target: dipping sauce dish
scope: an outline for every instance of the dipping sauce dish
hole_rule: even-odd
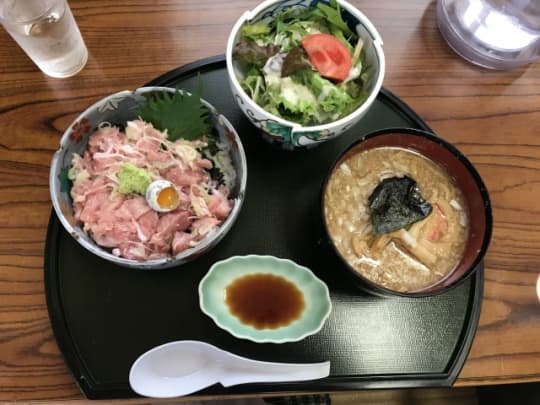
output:
[[[328,287],[308,269],[289,260],[268,256],[249,255],[234,257],[215,263],[199,283],[199,297],[201,310],[214,321],[216,325],[237,337],[257,342],[281,343],[301,340],[307,336],[317,333],[323,326],[331,311],[331,304]]]

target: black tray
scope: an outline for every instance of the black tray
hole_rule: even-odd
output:
[[[331,361],[331,376],[311,383],[247,384],[226,389],[217,385],[200,392],[205,395],[309,391],[325,391],[376,388],[451,386],[462,367],[471,345],[478,324],[483,282],[483,268],[479,268],[468,280],[449,292],[431,298],[381,298],[367,295],[353,288],[344,268],[325,241],[320,214],[320,192],[323,179],[337,156],[348,144],[366,132],[387,127],[404,126],[430,130],[425,122],[405,104],[384,87],[364,120],[342,136],[310,150],[291,152],[277,150],[266,143],[237,107],[229,89],[224,59],[218,56],[188,65],[161,76],[148,84],[194,89],[200,75],[204,83],[203,96],[230,120],[242,138],[248,160],[248,178],[246,200],[236,224],[220,244],[208,254],[180,268],[154,271],[133,270],[116,266],[89,253],[66,233],[53,212],[50,219],[45,254],[45,285],[50,319],[58,344],[73,375],[88,398],[123,398],[135,396],[128,384],[128,372],[132,363],[140,354],[157,345],[170,341],[186,339],[203,340],[243,356],[266,361],[301,362]],[[197,285],[212,263],[231,255],[251,254],[268,254],[291,259],[310,268],[329,285],[334,309],[321,332],[299,342],[282,344],[258,344],[235,338],[219,328],[198,309]]]

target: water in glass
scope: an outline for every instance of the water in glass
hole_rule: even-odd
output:
[[[0,0],[0,21],[12,37],[43,72],[52,77],[67,77],[78,73],[86,63],[88,55],[86,46],[70,9],[65,0],[42,0],[38,1],[30,0]]]

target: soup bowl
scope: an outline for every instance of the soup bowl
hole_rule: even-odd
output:
[[[324,227],[330,244],[360,288],[373,294],[387,296],[395,295],[413,297],[434,295],[456,287],[477,270],[489,246],[492,230],[492,211],[488,192],[479,174],[469,160],[454,146],[433,134],[425,131],[402,128],[391,128],[370,133],[348,146],[337,159],[324,182],[321,202]],[[446,176],[456,189],[462,204],[452,199],[449,209],[457,211],[451,215],[461,215],[463,222],[456,225],[463,236],[459,249],[455,254],[454,264],[446,274],[433,275],[434,281],[417,288],[399,288],[394,285],[400,282],[405,285],[404,280],[385,284],[381,280],[385,277],[401,280],[406,270],[394,270],[401,263],[390,267],[389,261],[378,261],[381,256],[375,257],[375,262],[370,262],[377,273],[370,277],[355,268],[360,262],[374,258],[355,258],[354,232],[366,233],[366,228],[371,241],[377,240],[374,234],[377,230],[373,225],[373,213],[364,197],[358,197],[354,202],[365,208],[341,216],[340,211],[330,206],[333,197],[329,197],[329,183],[338,170],[347,170],[353,181],[360,182],[349,170],[349,163],[343,167],[343,163],[352,157],[376,148],[396,148],[412,152],[435,164],[441,174]],[[352,228],[350,234],[339,234],[336,230],[335,222],[350,220],[349,224],[354,223],[358,215],[363,215],[367,223],[362,232]],[[414,257],[410,248],[415,246],[418,241],[405,238],[400,246],[401,240],[396,239],[397,253],[404,252]],[[364,187],[365,193],[371,202],[376,184],[358,186]],[[438,211],[440,199],[431,202],[431,207],[428,216]],[[401,176],[393,174],[383,173],[379,175],[379,186],[384,178]],[[386,235],[410,234],[401,230],[411,230],[413,225]],[[435,196],[436,192],[424,188],[428,195]],[[347,240],[351,248],[346,248],[342,240]],[[413,177],[408,171],[405,167],[405,176]],[[436,271],[426,264],[427,271]],[[430,242],[436,239],[431,239],[432,234],[428,232]],[[385,167],[385,161],[381,161],[380,165]],[[442,256],[446,254],[444,244]],[[442,218],[446,217],[441,209]],[[451,227],[446,221],[445,226]]]
[[[348,114],[342,117],[321,124],[305,125],[277,115],[255,102],[242,86],[241,81],[246,78],[248,69],[238,62],[234,55],[235,46],[240,42],[243,28],[248,24],[257,23],[262,23],[266,24],[274,20],[281,12],[296,9],[305,9],[309,7],[316,7],[320,2],[324,7],[331,3],[327,0],[266,0],[252,10],[246,11],[237,21],[232,29],[227,42],[226,55],[227,72],[233,96],[241,109],[250,122],[260,129],[265,140],[283,149],[290,150],[314,146],[341,135],[362,119],[374,102],[381,87],[385,73],[385,58],[382,47],[383,42],[377,30],[370,20],[358,9],[344,0],[337,0],[343,20],[350,30],[358,35],[363,42],[361,55],[362,61],[362,73],[365,77],[362,91],[366,93],[364,101]],[[306,99],[303,95],[300,99]]]

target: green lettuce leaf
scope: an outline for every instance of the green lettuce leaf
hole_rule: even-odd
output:
[[[244,79],[239,80],[240,85],[253,100],[258,104],[262,104],[263,102],[262,98],[266,90],[264,78],[257,68],[251,68],[247,73]]]
[[[336,1],[331,1],[329,5],[322,3],[318,3],[316,7],[332,25],[340,30],[347,36],[351,37],[355,36],[347,24],[343,19],[341,15],[341,11],[339,5]]]
[[[320,76],[318,73],[312,70],[301,70],[293,75],[294,80],[311,89],[317,98],[320,109],[320,115],[327,118],[335,119],[347,115],[358,107],[366,98],[362,96],[361,91],[356,83],[350,82],[337,84]]]
[[[262,23],[258,23],[250,24],[243,25],[241,29],[241,34],[243,38],[248,40],[255,41],[260,38],[268,35],[271,31],[271,27],[267,24]]]
[[[316,99],[309,89],[302,85],[294,82],[289,78],[284,78],[280,79],[276,79],[268,88],[264,98],[265,103],[263,107],[272,113],[286,119],[300,123],[304,125],[309,125],[317,122],[318,108]]]

